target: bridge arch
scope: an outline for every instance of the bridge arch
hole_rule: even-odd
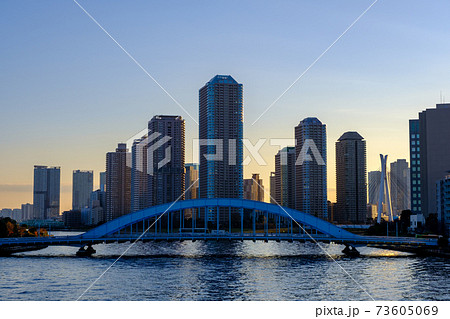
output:
[[[198,199],[179,201],[151,207],[125,215],[94,228],[81,235],[80,238],[102,238],[117,232],[127,227],[151,218],[156,218],[164,213],[173,212],[190,209],[224,207],[257,211],[267,213],[286,218],[292,218],[300,224],[308,226],[332,238],[340,239],[341,238],[357,238],[358,236],[332,224],[309,214],[292,209],[268,203],[257,201],[242,199],[216,198],[218,199]]]

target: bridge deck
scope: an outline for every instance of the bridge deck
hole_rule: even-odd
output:
[[[423,239],[403,237],[388,237],[360,236],[348,238],[336,238],[320,235],[314,235],[310,236],[302,234],[282,234],[246,233],[216,234],[202,233],[198,234],[186,233],[179,234],[169,233],[168,234],[160,233],[156,234],[148,233],[139,240],[144,241],[182,241],[189,240],[218,241],[222,240],[235,241],[241,241],[245,240],[256,241],[277,241],[318,242],[344,244],[380,247],[384,246],[437,247],[437,239]],[[137,239],[139,235],[122,234],[109,237],[99,238],[87,238],[79,236],[64,236],[29,238],[4,238],[0,239],[0,247],[25,246],[37,245],[48,246],[80,246],[90,244],[110,243],[119,242],[131,242]]]

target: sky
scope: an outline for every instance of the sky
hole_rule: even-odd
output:
[[[82,0],[77,1],[186,109],[187,114],[107,36],[72,0],[2,0],[0,8],[0,208],[15,208],[32,200],[33,165],[53,165],[61,167],[61,211],[71,209],[72,170],[94,170],[94,187],[98,187],[98,173],[105,170],[105,154],[146,127],[148,121],[156,114],[182,115],[186,122],[186,163],[193,160],[192,139],[198,138],[198,126],[192,118],[198,120],[198,90],[216,74],[230,74],[244,86],[244,137],[255,143],[261,138],[293,138],[295,126],[305,117],[318,117],[327,127],[328,154],[327,159],[329,199],[335,201],[335,142],[345,131],[358,131],[367,141],[368,171],[380,169],[379,153],[388,154],[390,162],[403,157],[409,161],[408,120],[417,117],[420,111],[434,106],[447,96],[450,101],[449,19],[444,14],[450,10],[449,1],[379,0],[276,104],[253,125],[254,121],[364,11],[374,0],[280,1],[146,1]],[[267,143],[259,151],[268,165],[258,166],[254,160],[244,168],[244,177],[249,178],[252,173],[260,173],[267,187],[278,147]]]

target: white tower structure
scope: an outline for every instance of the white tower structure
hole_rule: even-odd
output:
[[[383,199],[387,207],[387,211],[389,219],[389,221],[393,221],[393,217],[392,213],[391,204],[390,198],[389,185],[387,177],[387,171],[386,167],[387,159],[388,155],[386,155],[380,154],[381,164],[380,190],[378,202],[378,211],[377,222],[380,223],[381,221],[381,216],[383,209]]]

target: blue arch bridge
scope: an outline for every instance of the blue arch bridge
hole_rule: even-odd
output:
[[[80,235],[24,238],[0,238],[0,250],[4,255],[16,252],[41,249],[50,246],[75,246],[80,248],[78,255],[90,255],[96,251],[91,246],[98,244],[133,242],[139,240],[145,242],[154,241],[217,240],[232,240],[307,242],[320,242],[341,244],[345,246],[343,252],[349,255],[358,254],[355,247],[366,246],[393,250],[419,253],[430,249],[437,248],[437,239],[429,239],[398,237],[361,236],[347,231],[333,224],[306,213],[272,204],[251,200],[222,198],[220,199],[199,199],[174,202],[152,207],[125,215],[90,230]]]

